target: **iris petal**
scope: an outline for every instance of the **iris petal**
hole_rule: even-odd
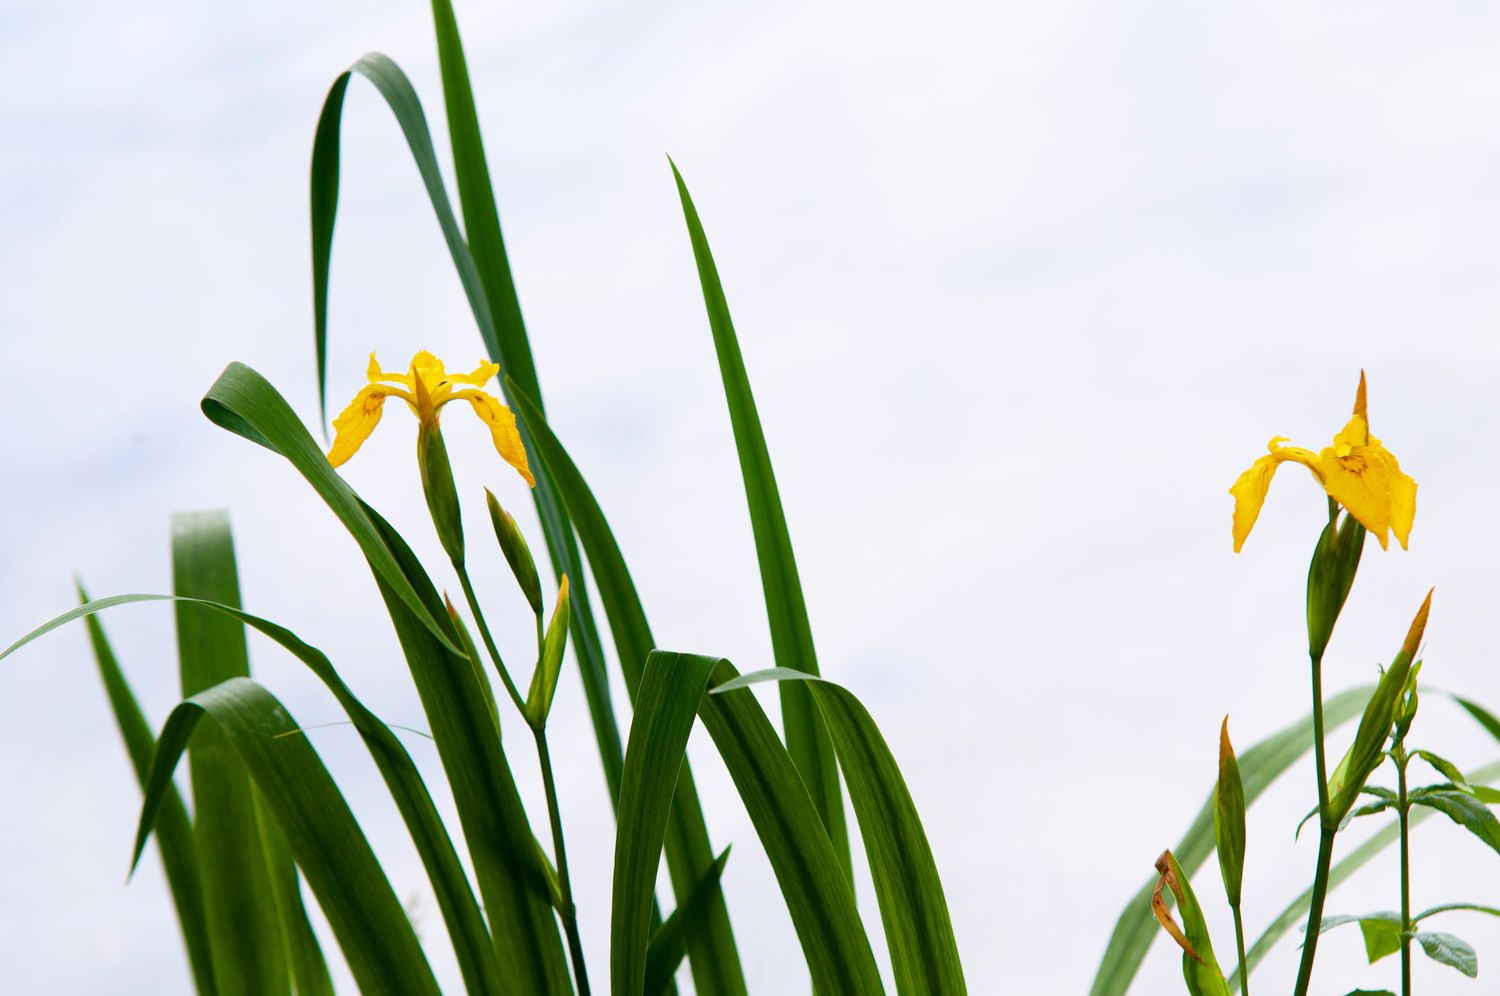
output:
[[[392,392],[386,387],[372,384],[360,390],[350,404],[333,422],[336,435],[327,457],[333,467],[338,467],[351,458],[373,431],[382,417],[384,400]]]
[[[515,417],[511,410],[487,393],[476,390],[459,391],[453,396],[455,400],[461,398],[469,402],[476,413],[490,428],[494,444],[499,454],[520,473],[530,486],[535,487],[535,479],[529,468],[529,462],[517,428]]]

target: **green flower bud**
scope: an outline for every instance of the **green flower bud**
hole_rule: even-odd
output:
[[[464,563],[464,546],[462,525],[456,490],[444,442],[436,422],[424,422],[419,426],[418,441],[418,458],[424,494],[438,535],[444,549],[455,565]]]
[[[565,573],[561,579],[556,605],[540,649],[539,658],[525,703],[525,713],[530,724],[537,729],[544,727],[552,704],[560,674],[570,617],[570,604],[568,578]]]
[[[543,609],[539,579],[536,567],[528,546],[515,520],[500,504],[492,493],[486,488],[487,503],[491,519],[501,550],[535,615],[541,616]]]
[[[1347,513],[1337,528],[1332,517],[1320,537],[1309,568],[1307,588],[1307,619],[1310,656],[1321,661],[1335,624],[1348,597],[1359,563],[1366,534],[1366,528]]]

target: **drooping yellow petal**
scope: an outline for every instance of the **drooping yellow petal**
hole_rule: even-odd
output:
[[[384,401],[393,390],[381,385],[372,384],[360,390],[350,404],[333,422],[336,435],[328,454],[329,463],[337,468],[351,458],[369,436],[381,419]]]
[[[1280,463],[1289,460],[1305,465],[1321,478],[1316,456],[1303,448],[1282,446],[1285,437],[1275,437],[1268,444],[1268,454],[1257,459],[1251,467],[1239,476],[1229,492],[1235,499],[1233,522],[1234,550],[1238,554],[1257,519],[1276,469]]]
[[[1394,456],[1385,451],[1390,460],[1391,490],[1391,504],[1390,519],[1392,530],[1403,549],[1408,549],[1408,538],[1414,521],[1417,486],[1416,482],[1401,470]]]
[[[477,390],[462,390],[451,396],[455,400],[461,398],[468,401],[476,413],[489,427],[497,451],[507,462],[517,470],[530,486],[535,487],[535,478],[530,470],[527,455],[518,431],[514,414],[491,395]]]
[[[1237,480],[1231,492],[1236,498],[1234,533],[1237,553],[1260,511],[1276,463],[1287,459],[1304,464],[1314,473],[1330,498],[1374,535],[1385,549],[1391,531],[1405,549],[1415,513],[1416,483],[1402,471],[1396,459],[1369,430],[1366,378],[1362,370],[1352,416],[1330,445],[1316,454],[1304,449],[1280,446],[1281,438],[1271,440],[1269,457],[1262,457]]]
[[[498,364],[482,360],[471,374],[463,374],[451,373],[447,375],[447,380],[451,383],[459,383],[481,388],[497,375],[500,369]]]
[[[1235,501],[1233,521],[1234,552],[1239,553],[1256,520],[1267,495],[1270,483],[1279,462],[1274,456],[1268,454],[1257,459],[1248,470],[1242,473],[1229,490]]]

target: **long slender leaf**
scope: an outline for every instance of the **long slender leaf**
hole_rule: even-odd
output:
[[[36,628],[0,653],[0,660],[58,627],[118,605],[162,601],[187,602],[223,614],[253,628],[280,645],[310,669],[335,696],[368,747],[402,815],[426,869],[448,929],[467,988],[473,993],[489,994],[515,990],[498,984],[489,935],[455,850],[417,770],[398,738],[353,695],[325,656],[285,628],[237,608],[218,603],[153,594],[129,594],[96,599],[59,616]],[[165,799],[170,799],[170,780],[162,789]]]
[[[169,783],[163,792],[154,832],[188,956],[198,996],[212,996],[216,993],[212,963],[212,954],[192,825],[176,786]],[[98,619],[88,616],[87,629],[100,676],[139,784],[144,790],[157,742],[134,696]],[[90,599],[80,583],[77,590],[82,603]]]
[[[523,424],[529,427],[536,450],[559,489],[585,549],[613,635],[628,693],[634,706],[646,660],[655,645],[642,604],[612,531],[581,473],[547,423],[541,411],[517,384],[510,384]],[[702,996],[746,996],[746,987],[724,897],[716,891],[703,902],[701,913],[685,920],[685,940],[696,992]],[[685,905],[711,867],[714,858],[689,762],[683,760],[666,829],[665,852],[670,876],[679,905]]]
[[[1159,931],[1148,906],[1154,882],[1149,881],[1125,904],[1106,948],[1090,992],[1090,996],[1123,996]],[[1238,758],[1247,807],[1280,775],[1312,748],[1312,720],[1310,715],[1249,748]],[[1188,875],[1193,874],[1214,848],[1213,819],[1214,792],[1210,791],[1208,798],[1173,853]],[[1347,690],[1325,700],[1325,724],[1330,731],[1360,714],[1375,687],[1366,685]]]
[[[248,678],[234,678],[195,695],[176,707],[164,726],[148,783],[135,849],[137,859],[147,840],[164,787],[197,725],[206,716],[220,727],[282,828],[298,866],[303,869],[362,993],[398,996],[438,996],[439,990],[409,921],[379,863],[332,778],[304,737],[291,735],[297,730],[287,710],[267,691]]]
[[[672,988],[674,975],[687,953],[685,936],[687,924],[703,916],[713,902],[722,902],[721,877],[731,849],[726,847],[688,896],[652,934],[646,953],[644,996],[660,996]]]
[[[377,575],[390,587],[424,627],[455,654],[463,654],[447,625],[446,612],[435,616],[420,600],[364,512],[356,494],[338,474],[282,396],[256,370],[237,362],[229,364],[205,395],[201,404],[204,413],[213,423],[284,456],[324,500],[354,538]]]
[[[689,736],[714,662],[670,654],[653,655],[638,689],[622,779],[614,864],[611,937],[611,992],[616,996],[641,996],[644,992],[654,889],[676,782],[683,762]]]
[[[697,266],[725,390],[748,503],[777,665],[815,675],[820,674],[801,584],[770,457],[719,275],[701,221],[680,172],[672,166]],[[838,770],[830,741],[804,684],[790,681],[779,686],[787,748],[814,800],[846,875],[853,875]]]
[[[415,618],[377,572],[376,579],[407,661],[451,788],[482,895],[507,990],[543,996],[564,996],[572,991],[546,876],[538,860],[539,851],[503,750],[496,725],[483,698],[472,661],[447,651]],[[429,613],[443,610],[441,599],[415,556],[397,532],[368,505],[364,508]]]
[[[320,945],[315,935],[302,898],[299,874],[284,834],[262,800],[256,799],[256,810],[260,838],[265,848],[265,860],[271,875],[271,884],[276,904],[294,990],[298,996],[335,996],[331,977]]]
[[[726,765],[772,865],[811,972],[814,991],[823,996],[870,996],[884,992],[855,902],[847,871],[841,864],[821,818],[789,754],[753,694],[745,690],[701,697],[698,712]],[[739,676],[726,660],[680,654],[694,668],[711,668],[710,686],[723,685]],[[673,656],[654,650],[647,662],[648,673],[659,658]],[[697,683],[684,683],[681,693],[689,695]]]
[[[865,707],[841,685],[818,682],[809,686],[832,737],[857,818],[873,878],[894,969],[897,991],[902,994],[962,994],[967,992],[962,967],[938,870],[914,803],[891,752]]]
[[[848,787],[867,854],[891,956],[899,994],[964,994],[967,990],[941,880],[921,821],[897,764],[871,716],[855,695],[841,686],[818,677],[777,668],[745,675],[713,690],[716,696],[762,680],[805,681],[831,736]]]
[[[222,732],[213,723],[199,728],[188,752],[194,807],[194,832],[216,974],[216,991],[225,996],[271,996],[290,993],[291,979],[280,916],[256,816],[256,806],[249,774]],[[223,512],[179,513],[172,521],[173,588],[178,596],[216,602],[239,608],[240,600],[233,545],[227,516]],[[237,620],[188,601],[174,602],[182,696],[186,699],[230,679],[250,676],[243,626]]]
[[[326,357],[328,276],[338,193],[340,125],[350,74],[357,73],[373,84],[395,116],[420,174],[484,344],[493,360],[535,389],[536,377],[494,209],[456,28],[450,11],[435,5],[439,44],[466,220],[473,226],[474,250],[470,248],[448,198],[421,103],[407,77],[393,61],[379,53],[369,53],[336,79],[325,101],[314,144],[311,174],[315,339],[318,356],[321,422],[326,422]],[[598,633],[593,619],[574,533],[548,475],[539,472],[533,493],[556,575],[576,578],[570,628],[611,799],[617,800],[623,750],[614,716]],[[485,282],[494,283],[502,320],[497,326]],[[522,427],[523,443],[532,444]]]

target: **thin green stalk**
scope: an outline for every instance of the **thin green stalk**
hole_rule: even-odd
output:
[[[1242,996],[1248,996],[1248,974],[1246,965],[1244,937],[1241,908],[1236,904],[1232,909],[1235,929],[1240,983],[1241,992]]]
[[[533,731],[541,767],[553,839],[560,897],[559,915],[562,919],[574,967],[575,981],[579,996],[590,996],[582,944],[577,924],[576,909],[573,901],[564,839],[551,762],[544,728],[536,727]]]
[[[453,565],[457,574],[468,605],[487,650],[516,708],[524,714],[524,701],[509,675],[486,623],[478,602],[465,565],[462,561],[454,560]]]
[[[544,725],[535,725],[533,730],[545,792],[554,847],[560,900],[558,912],[563,924],[572,959],[578,996],[590,996],[581,937],[577,925],[576,908],[573,901],[560,812]],[[455,558],[452,562],[479,632],[512,700],[522,715],[526,716],[525,701],[510,677],[492,637],[477,599],[464,562]],[[539,660],[544,635],[540,615],[537,615],[537,627]]]
[[[1309,987],[1326,894],[1331,863],[1333,839],[1337,828],[1330,825],[1326,765],[1321,670],[1322,659],[1320,655],[1311,658],[1314,735],[1314,745],[1321,831],[1319,850],[1312,891],[1305,941],[1293,996],[1306,996]]]
[[[1398,788],[1397,804],[1399,819],[1401,913],[1402,996],[1411,996],[1411,945],[1412,929],[1410,903],[1409,838],[1409,803],[1407,791],[1406,764],[1408,760],[1403,749],[1397,758]]]

